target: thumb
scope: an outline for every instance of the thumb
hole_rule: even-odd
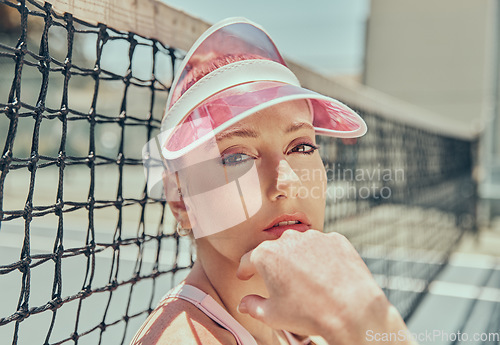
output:
[[[265,322],[269,317],[268,313],[269,313],[268,303],[267,299],[261,296],[257,295],[248,295],[243,297],[238,307],[238,311],[241,313],[246,313],[256,319],[260,321]]]

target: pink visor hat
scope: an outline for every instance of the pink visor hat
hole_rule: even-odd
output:
[[[297,78],[288,67],[268,34],[259,26],[243,18],[230,18],[216,24],[206,31],[194,44],[181,64],[171,87],[161,128],[163,141],[161,145],[162,155],[166,160],[174,160],[184,155],[237,122],[265,108],[284,102],[302,99],[308,101],[313,118],[313,124],[317,134],[343,138],[353,138],[363,136],[367,130],[366,125],[362,118],[347,106],[336,100],[301,87]]]

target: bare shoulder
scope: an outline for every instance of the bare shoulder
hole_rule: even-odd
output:
[[[187,345],[236,345],[237,343],[233,335],[227,330],[223,328],[211,319],[194,305],[184,300],[176,298],[169,298],[165,300],[152,312],[136,334],[130,345],[176,345],[180,344]]]

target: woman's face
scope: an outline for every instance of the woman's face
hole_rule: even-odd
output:
[[[326,173],[315,142],[315,134],[309,109],[305,101],[301,100],[279,104],[261,111],[243,120],[215,137],[226,180],[240,176],[251,169],[255,169],[255,183],[249,182],[247,186],[244,179],[240,179],[238,187],[241,195],[241,191],[249,190],[254,200],[248,201],[248,192],[244,209],[246,217],[238,224],[196,240],[199,251],[204,248],[225,258],[238,263],[242,255],[254,248],[264,241],[278,238],[286,229],[301,231],[312,229],[322,231],[324,221]],[[244,198],[229,201],[222,195],[213,199],[213,207],[223,207],[223,212],[218,212],[216,221],[224,222],[224,216],[228,219],[233,218],[237,208],[241,208],[241,202]],[[203,222],[197,221],[197,207],[191,205],[190,221],[203,230]],[[208,182],[188,177],[185,184],[200,184],[200,189]],[[207,216],[214,218],[213,213]],[[190,206],[186,201],[188,211]]]

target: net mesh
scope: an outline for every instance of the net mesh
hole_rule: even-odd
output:
[[[0,164],[0,287],[0,339],[12,339],[11,344],[126,344],[164,293],[184,278],[194,258],[189,241],[177,236],[163,202],[148,196],[141,160],[141,147],[157,134],[175,67],[182,58],[182,52],[136,34],[116,31],[102,24],[92,25],[74,18],[71,14],[56,15],[49,4],[42,5],[32,0],[0,0],[0,138],[4,143]],[[476,143],[451,138],[392,121],[357,108],[369,126],[369,133],[359,141],[319,138],[329,178],[325,230],[344,233],[356,246],[388,296],[407,320],[429,284],[443,266],[465,229],[475,227],[476,188],[471,176]]]

